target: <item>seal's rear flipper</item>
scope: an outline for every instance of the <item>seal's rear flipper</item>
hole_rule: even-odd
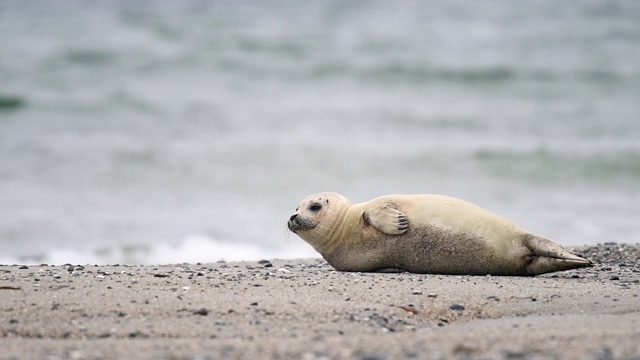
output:
[[[575,254],[563,247],[543,237],[532,235],[526,241],[526,245],[533,254],[533,259],[527,267],[527,273],[531,275],[541,274],[545,273],[593,266],[592,262]]]

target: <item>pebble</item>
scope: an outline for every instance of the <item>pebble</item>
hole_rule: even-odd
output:
[[[412,293],[412,295],[422,295],[422,291],[420,290],[414,290]]]
[[[419,312],[414,306],[410,305],[408,306],[398,306],[403,310],[404,310],[413,314],[418,314]]]
[[[205,309],[204,307],[193,312],[194,315],[200,315],[204,316],[208,315],[209,311],[210,310]]]
[[[29,267],[25,265],[23,265],[18,268],[20,269],[29,269]]]
[[[455,304],[454,304],[449,307],[450,310],[459,311],[465,310],[465,308],[463,305]]]
[[[384,357],[376,355],[364,355],[366,356],[362,357],[362,360],[384,360]]]

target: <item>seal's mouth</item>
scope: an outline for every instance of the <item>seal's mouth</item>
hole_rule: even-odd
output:
[[[300,231],[306,231],[310,230],[314,228],[316,224],[313,224],[308,218],[301,217],[297,214],[293,214],[290,218],[287,224],[290,231],[297,234]]]
[[[301,230],[301,228],[293,223],[292,221],[288,221],[288,227],[291,232],[295,233],[300,230]]]

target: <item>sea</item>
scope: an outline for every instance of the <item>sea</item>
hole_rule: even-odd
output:
[[[285,228],[300,199],[315,192],[336,191],[358,203],[385,194],[438,193],[466,199],[565,246],[640,242],[640,2],[635,0],[427,1],[328,0],[224,1],[196,0],[1,0],[0,5],[0,264],[170,264],[320,256],[311,247]]]

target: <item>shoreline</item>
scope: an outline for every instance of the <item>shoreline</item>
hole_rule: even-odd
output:
[[[571,248],[596,263],[595,267],[547,274],[534,277],[458,276],[403,273],[393,274],[335,272],[323,259],[293,259],[203,264],[176,264],[155,266],[101,265],[30,266],[0,265],[0,359],[51,358],[111,359],[124,358],[149,359],[245,359],[262,358],[295,359],[496,358],[540,359],[640,359],[640,244],[603,244]]]

